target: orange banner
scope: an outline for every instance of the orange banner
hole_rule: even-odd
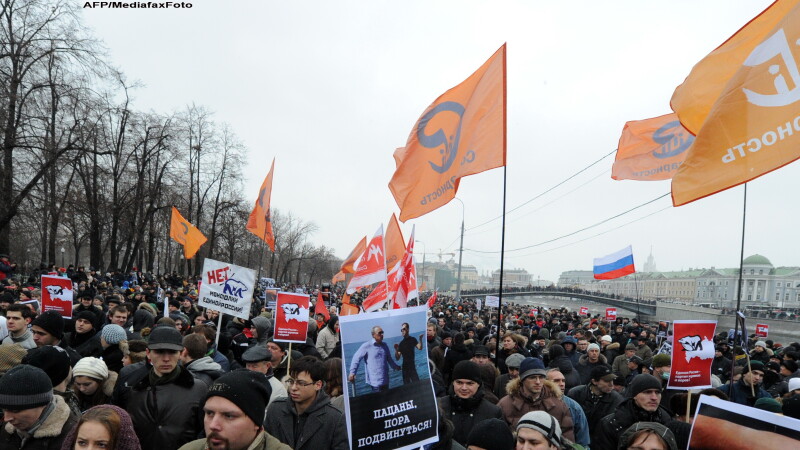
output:
[[[170,224],[170,237],[174,240],[182,245],[184,249],[184,256],[187,260],[193,258],[199,249],[207,240],[205,236],[182,216],[177,209],[173,205]]]
[[[385,236],[386,265],[387,271],[392,269],[398,263],[399,263],[405,251],[405,245],[403,236],[395,214],[393,213],[388,224]]]
[[[749,181],[800,158],[800,72],[795,55],[800,34],[800,0],[783,0],[774,3],[696,65],[685,81],[674,92],[671,103],[684,126],[696,135],[695,141],[672,183],[673,205],[679,206]]]
[[[272,251],[275,252],[275,246],[273,230],[271,220],[270,204],[274,165],[274,158],[271,167],[259,190],[259,194],[248,220],[246,227],[249,231],[267,243]]]
[[[613,165],[611,177],[616,180],[628,180],[650,181],[671,179],[677,171],[679,167],[686,157],[687,151],[694,140],[694,136],[681,125],[676,114],[673,113],[654,118],[636,121],[630,121],[625,124],[619,143],[615,161]]]
[[[466,80],[448,91],[438,98],[426,109],[413,128],[405,147],[396,150],[394,156],[397,166],[389,186],[401,211],[399,220],[404,221],[421,216],[448,203],[456,194],[461,177],[475,174],[505,165],[506,147],[505,123],[506,119],[505,103],[506,91],[505,66],[506,48],[505,43],[494,55]]]
[[[357,306],[350,304],[342,304],[339,315],[341,316],[354,315],[359,313],[359,309]]]

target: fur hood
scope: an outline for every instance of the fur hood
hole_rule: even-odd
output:
[[[607,346],[605,350],[619,350],[620,346],[619,342],[613,342]]]
[[[584,355],[586,354],[580,356],[579,360],[579,364],[582,365],[587,365],[591,364],[588,360],[588,355]],[[607,358],[601,353],[599,356],[599,363],[606,365],[608,365],[607,360]]]
[[[70,409],[61,396],[54,395],[55,407],[52,412],[38,429],[31,436],[35,439],[52,438],[60,435],[70,416]],[[5,431],[10,434],[16,433],[16,428],[8,421],[5,425]]]
[[[550,397],[561,398],[563,394],[558,386],[553,382],[548,380],[544,380],[544,384],[542,392],[542,398],[548,398]],[[516,378],[508,382],[506,386],[506,393],[510,396],[514,396],[518,395],[521,387],[521,382],[520,378]]]
[[[103,393],[109,397],[111,397],[113,393],[118,377],[117,372],[109,371],[109,375],[107,379],[102,383],[102,389]]]

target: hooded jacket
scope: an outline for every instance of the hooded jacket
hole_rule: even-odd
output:
[[[80,411],[83,412],[94,406],[110,403],[116,383],[119,375],[116,372],[110,371],[108,377],[103,382],[99,389],[101,390],[103,396],[98,398],[97,403],[92,403],[90,397],[81,397],[79,392],[76,391],[76,397]]]
[[[559,421],[563,436],[571,441],[575,441],[572,416],[567,406],[561,399],[562,394],[557,385],[550,381],[545,381],[540,396],[532,402],[523,392],[521,379],[517,378],[507,384],[507,395],[500,400],[497,405],[501,409],[504,419],[513,430],[522,416],[530,411],[545,411]]]
[[[316,348],[323,360],[324,359],[328,358],[336,346],[336,343],[340,340],[335,330],[336,323],[338,323],[338,319],[331,319],[325,327],[318,334],[316,342]]]
[[[54,396],[54,408],[50,414],[32,434],[24,438],[17,433],[17,429],[9,422],[5,423],[0,428],[0,448],[5,449],[48,450],[59,450],[65,438],[78,421],[79,417],[72,413],[64,400],[59,396]]]
[[[270,336],[272,332],[272,324],[268,318],[260,316],[252,318],[252,322],[256,330],[257,334],[256,339],[258,343],[266,343]]]
[[[620,404],[614,413],[606,416],[597,424],[593,430],[591,438],[591,444],[592,450],[616,450],[621,436],[626,429],[637,422],[657,422],[663,424],[667,424],[671,419],[671,415],[666,409],[661,406],[655,411],[651,413],[637,406],[633,398],[628,398]]]
[[[549,368],[557,368],[561,371],[565,378],[565,388],[566,392],[575,387],[581,385],[579,373],[574,369],[573,365],[569,359],[565,354],[565,351],[561,345],[555,344],[550,348],[549,355],[550,361],[548,365]]]
[[[329,396],[321,389],[314,401],[299,417],[291,398],[280,398],[273,401],[268,408],[264,424],[265,431],[274,436],[280,441],[296,450],[322,450],[326,449],[349,450],[349,442],[345,420],[343,413],[331,405]],[[295,434],[295,427],[303,428]],[[295,435],[299,436],[295,443]]]
[[[204,356],[204,357],[191,361],[186,367],[194,377],[201,380],[209,386],[224,373],[220,365],[209,356]]]
[[[451,389],[450,395],[438,398],[439,405],[445,413],[447,418],[453,423],[454,427],[453,439],[459,443],[465,446],[470,432],[481,421],[493,418],[502,419],[503,417],[502,412],[498,406],[494,405],[484,398],[484,393],[482,389],[479,389],[474,396],[468,399],[463,399],[457,396]]]
[[[616,357],[620,355],[621,350],[619,342],[613,342],[605,346],[607,347],[600,352],[606,357],[607,362],[612,363]]]

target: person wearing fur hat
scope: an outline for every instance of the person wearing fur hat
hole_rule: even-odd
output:
[[[289,446],[282,443],[264,430],[265,411],[270,395],[269,385],[261,373],[239,369],[221,376],[210,386],[202,405],[204,421],[205,438],[192,441],[182,446],[179,450],[215,450],[219,449],[238,450],[292,450]]]
[[[444,411],[447,417],[453,424],[455,428],[452,439],[465,446],[471,430],[481,421],[493,418],[502,419],[502,413],[499,407],[492,404],[484,398],[484,391],[481,387],[482,381],[480,367],[474,362],[466,360],[458,362],[453,370],[451,388],[448,395],[438,399],[439,405]]]
[[[120,408],[112,405],[98,405],[87,410],[65,438],[61,450],[72,450],[76,448],[101,448],[111,450],[141,450],[140,442],[134,431],[131,419],[127,412]]]
[[[54,396],[50,378],[42,369],[25,364],[21,364],[8,371],[0,380],[0,407],[3,411],[3,424],[0,428],[0,449],[59,449],[67,434],[77,422],[78,418],[60,396]]]
[[[517,423],[524,414],[533,411],[543,411],[555,417],[568,440],[574,441],[573,423],[571,415],[567,406],[561,399],[562,394],[557,385],[550,381],[546,380],[546,370],[541,360],[537,358],[527,358],[520,364],[520,377],[509,382],[507,388],[507,395],[500,400],[497,405],[501,409],[505,421],[512,427],[516,427]]]
[[[95,406],[105,404],[110,402],[117,379],[117,372],[109,371],[106,364],[103,360],[92,357],[85,357],[78,362],[73,369],[73,383],[75,395],[78,401],[79,410],[83,412]]]
[[[606,416],[594,427],[591,439],[591,445],[593,449],[602,450],[615,450],[618,446],[619,440],[624,430],[637,422],[655,422],[665,425],[671,420],[671,415],[668,410],[660,405],[662,385],[660,380],[649,374],[639,374],[633,378],[626,391],[627,399],[623,401],[613,413]]]
[[[758,398],[772,397],[761,385],[763,380],[765,368],[763,362],[756,360],[751,360],[749,365],[745,364],[743,367],[742,377],[737,381],[720,386],[718,389],[727,395],[730,401],[748,406],[753,406]]]

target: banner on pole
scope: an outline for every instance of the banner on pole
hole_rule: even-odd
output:
[[[481,311],[483,306],[482,303],[483,303],[481,299],[476,299],[476,307],[478,311]]]
[[[612,322],[616,321],[617,315],[617,309],[615,308],[606,308],[605,316],[605,320],[608,322]]]
[[[305,343],[307,338],[309,318],[309,296],[306,294],[301,294],[285,292],[278,292],[276,309],[274,335],[274,340],[284,342]]]
[[[672,347],[671,368],[668,384],[668,388],[682,390],[711,388],[711,367],[715,353],[715,346],[713,340],[717,321],[697,320],[676,320],[673,325],[673,332],[674,342]]]
[[[769,329],[769,325],[767,324],[756,324],[755,335],[758,337],[768,338]]]
[[[583,307],[580,307],[580,315],[589,315],[589,308],[585,306],[581,306]]]
[[[418,448],[424,444],[436,442],[438,424],[437,405],[427,358],[426,321],[427,306],[414,307],[341,317],[340,322],[344,384],[345,413],[348,418],[347,423],[351,449],[405,449]]]
[[[486,298],[485,304],[487,307],[491,307],[498,308],[499,306],[499,297],[497,296],[486,296],[485,300]]]
[[[247,320],[249,317],[251,300],[254,290],[256,272],[250,269],[206,258],[204,262],[202,280],[198,296],[198,305]]]
[[[73,282],[68,278],[44,275],[41,278],[41,288],[42,312],[53,310],[58,312],[64,318],[72,318],[73,296]]]

